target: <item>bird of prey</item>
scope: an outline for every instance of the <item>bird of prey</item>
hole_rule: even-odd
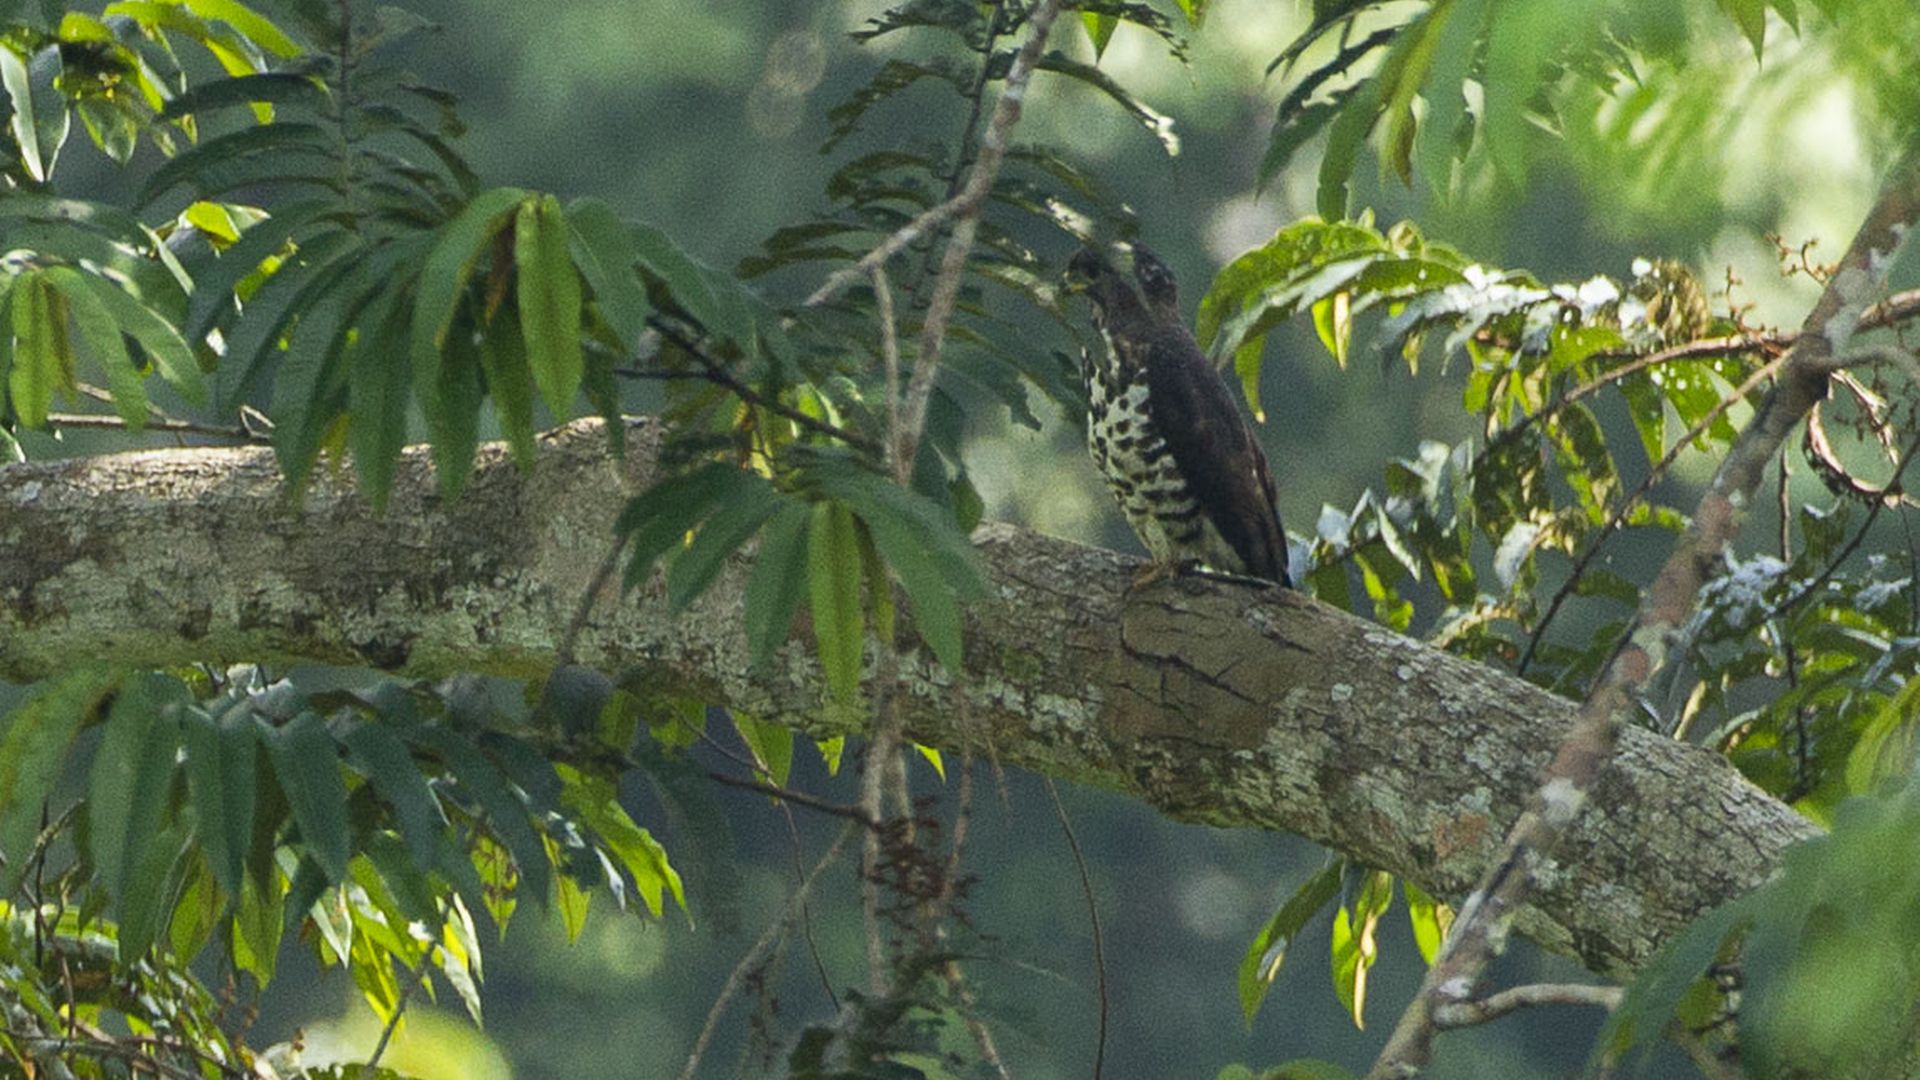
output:
[[[1131,279],[1099,253],[1085,248],[1068,263],[1068,287],[1087,294],[1104,348],[1082,364],[1088,399],[1088,447],[1125,517],[1163,572],[1191,563],[1289,586],[1287,542],[1278,517],[1268,464],[1253,432],[1181,319],[1176,282],[1167,267],[1147,249],[1133,245]]]

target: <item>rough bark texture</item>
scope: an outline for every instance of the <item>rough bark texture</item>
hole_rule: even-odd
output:
[[[1129,594],[1130,559],[996,524],[975,536],[993,595],[968,618],[968,677],[958,684],[913,652],[903,658],[901,698],[911,735],[925,742],[1128,793],[1181,820],[1294,831],[1458,901],[1486,867],[1573,718],[1574,705],[1493,669],[1449,656],[1293,593],[1183,578]],[[532,475],[516,473],[499,446],[483,448],[479,470],[457,505],[439,501],[424,451],[406,454],[387,515],[376,518],[342,475],[320,475],[298,507],[289,502],[269,452],[250,449],[163,451],[0,468],[0,678],[35,680],[83,658],[109,656],[137,665],[306,659],[433,675],[463,669],[538,676],[546,671],[609,540],[608,526],[625,497],[651,480],[658,430],[635,422],[624,463],[608,459],[597,423],[583,421],[545,437]],[[1760,882],[1812,827],[1710,753],[1629,728],[1612,767],[1519,921],[1522,932],[1604,974],[1626,975],[1686,920]],[[677,621],[668,616],[659,580],[630,596],[601,596],[575,647],[578,662],[824,733],[858,725],[857,713],[823,708],[819,672],[800,633],[767,672],[750,671],[738,615],[748,559],[740,555],[707,596]]]

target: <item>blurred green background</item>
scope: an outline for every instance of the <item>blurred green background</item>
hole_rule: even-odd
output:
[[[408,54],[422,78],[460,93],[470,130],[464,147],[486,181],[601,196],[715,266],[731,266],[775,228],[822,204],[821,182],[849,152],[821,156],[826,112],[891,56],[927,48],[908,34],[860,46],[847,34],[885,6],[875,0],[411,1],[406,6],[442,24]],[[1814,296],[1807,280],[1781,278],[1768,230],[1836,257],[1872,192],[1871,133],[1847,91],[1826,79],[1833,57],[1788,35],[1770,43],[1764,68],[1724,25],[1702,45],[1699,69],[1673,74],[1673,101],[1700,114],[1691,147],[1648,138],[1619,158],[1582,146],[1537,170],[1524,194],[1472,176],[1447,206],[1360,167],[1354,197],[1386,223],[1404,217],[1490,264],[1527,267],[1549,280],[1625,274],[1635,255],[1664,255],[1691,262],[1714,289],[1731,268],[1758,321],[1793,321]],[[1294,838],[1172,824],[1125,798],[1074,789],[1063,793],[1087,853],[1106,938],[1111,1010],[1107,1077],[1210,1077],[1231,1061],[1263,1065],[1310,1053],[1362,1069],[1420,976],[1401,905],[1386,920],[1365,1032],[1355,1031],[1330,991],[1323,915],[1309,926],[1252,1029],[1242,1022],[1233,983],[1242,950],[1280,900],[1322,863],[1324,853]],[[675,1076],[728,970],[780,908],[796,861],[785,818],[763,798],[712,791],[732,839],[695,843],[638,783],[629,795],[687,875],[694,916],[652,923],[598,906],[580,942],[567,944],[556,920],[525,912],[487,962],[485,1035],[419,1007],[389,1061],[426,1077]],[[1113,187],[1141,216],[1143,235],[1178,271],[1190,313],[1215,268],[1313,207],[1313,153],[1261,193],[1252,190],[1280,89],[1262,69],[1307,19],[1305,3],[1217,0],[1182,66],[1151,35],[1123,26],[1101,65],[1175,124],[1182,152],[1170,158],[1141,127],[1084,86],[1041,75],[1018,139],[1051,145]],[[1089,1074],[1097,1008],[1085,898],[1053,812],[1035,778],[981,763],[968,868],[977,879],[966,906],[985,939],[969,969],[1013,1075],[1030,1080]],[[1469,435],[1456,377],[1360,358],[1341,371],[1303,327],[1278,335],[1265,369],[1266,441],[1291,529],[1310,533],[1323,503],[1349,507],[1389,459]],[[981,413],[970,460],[992,516],[1097,545],[1137,551],[1070,427],[1053,416],[1038,434]],[[1575,1076],[1599,1021],[1593,1014],[1548,1009],[1443,1039],[1434,1078]],[[310,1055],[367,1053],[379,1030],[342,973],[315,972],[304,955],[286,959],[253,1041],[265,1044],[302,1028]],[[756,1045],[750,1013],[771,1017],[776,1040],[831,1014],[811,959],[795,945],[762,996],[735,1002],[701,1075],[775,1073]],[[814,936],[836,992],[862,977],[855,865],[843,861],[812,903]],[[931,84],[874,113],[856,148],[951,135],[951,93]],[[1494,973],[1498,983],[1578,978],[1574,966],[1522,945]],[[70,191],[123,184],[96,156],[71,162]],[[850,782],[803,760],[795,785],[850,799]],[[805,863],[823,849],[836,826],[796,809]],[[792,300],[817,283],[795,274],[764,283],[777,299]],[[951,805],[951,786],[916,765],[916,786]],[[1085,37],[1069,26],[1073,50],[1091,60]]]

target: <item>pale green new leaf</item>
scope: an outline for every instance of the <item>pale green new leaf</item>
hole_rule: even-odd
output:
[[[1238,978],[1239,999],[1247,1024],[1251,1024],[1273,982],[1278,975],[1288,949],[1306,923],[1337,895],[1344,866],[1341,861],[1331,861],[1301,884],[1250,943],[1239,967]]]

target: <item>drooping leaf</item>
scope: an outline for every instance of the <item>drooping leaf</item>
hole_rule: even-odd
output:
[[[70,119],[65,100],[56,87],[62,73],[61,55],[58,45],[43,46],[30,57],[22,57],[9,45],[0,45],[0,86],[9,94],[11,109],[10,127],[24,167],[31,178],[43,183],[49,180],[70,129]]]
[[[31,863],[28,858],[41,825],[45,801],[53,792],[63,764],[80,727],[119,684],[121,676],[110,669],[87,664],[42,683],[4,717],[4,734],[0,734],[0,852],[5,852],[8,860],[0,868],[0,895],[11,895]]]
[[[1337,911],[1333,921],[1331,939],[1331,963],[1336,995],[1358,1028],[1363,1030],[1368,974],[1378,955],[1375,933],[1379,921],[1392,903],[1391,875],[1378,870],[1365,872],[1351,905],[1344,905]]]
[[[45,428],[56,387],[70,391],[75,387],[74,357],[68,329],[67,302],[45,276],[46,271],[30,271],[17,277],[8,295],[13,339],[12,360],[8,387],[15,415],[25,428]]]
[[[673,560],[669,567],[667,580],[670,611],[679,614],[709,586],[723,567],[727,558],[755,534],[766,521],[792,501],[762,482],[741,485],[696,533],[690,545]]]
[[[317,714],[305,710],[283,725],[260,724],[258,736],[269,752],[275,775],[302,836],[300,850],[326,874],[329,882],[346,880],[352,846],[352,836],[347,813],[347,792],[342,778],[339,749]]]
[[[775,650],[788,639],[802,596],[806,595],[809,567],[807,548],[811,507],[793,500],[777,511],[762,531],[759,551],[744,594],[744,616],[751,662],[761,667],[770,661]]]
[[[768,780],[774,785],[785,786],[792,762],[793,746],[793,731],[786,726],[761,720],[738,710],[732,710],[731,718],[736,730],[752,755],[755,762],[765,773]]]
[[[131,430],[144,429],[149,401],[134,362],[127,350],[115,317],[85,283],[88,276],[67,266],[53,266],[41,272],[43,280],[62,294],[73,321],[104,374],[117,412]]]
[[[859,542],[853,515],[843,503],[821,502],[813,507],[808,544],[808,574],[815,638],[822,668],[834,696],[849,703],[857,698],[864,650],[864,621],[860,604],[862,570]]]
[[[601,317],[626,349],[635,349],[653,309],[637,273],[638,256],[625,223],[605,203],[594,199],[578,199],[569,204],[566,212],[572,258],[592,290],[593,301]]]
[[[532,378],[555,421],[568,420],[583,374],[584,362],[581,344],[581,287],[569,250],[570,236],[560,204],[554,196],[547,195],[521,203],[515,217],[514,250],[519,308]]]
[[[440,757],[459,785],[459,789],[480,808],[488,829],[505,845],[521,878],[521,892],[529,895],[543,908],[549,903],[553,871],[543,839],[533,827],[526,804],[513,792],[498,769],[467,738],[441,725],[425,725],[408,732],[407,738]]]
[[[186,772],[195,810],[196,833],[215,881],[232,897],[239,897],[254,832],[255,794],[258,745],[254,724],[244,710],[232,709],[217,718],[196,708],[185,713]]]
[[[89,842],[94,864],[110,894],[125,908],[132,885],[141,874],[143,861],[154,849],[155,836],[169,825],[168,796],[181,739],[181,710],[191,702],[191,694],[177,678],[149,672],[132,677],[122,685],[108,713],[102,743],[94,763],[89,786]]]
[[[1250,943],[1239,967],[1238,978],[1239,999],[1247,1024],[1251,1024],[1282,965],[1287,950],[1308,921],[1338,894],[1344,864],[1332,860],[1301,884]]]

